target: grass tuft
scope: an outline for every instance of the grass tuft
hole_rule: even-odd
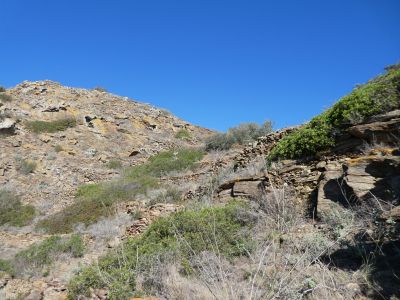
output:
[[[181,129],[175,134],[175,138],[182,140],[190,140],[192,137],[190,133],[187,129]]]
[[[73,118],[63,118],[65,119],[61,119],[52,121],[39,121],[41,120],[29,121],[25,122],[25,125],[27,129],[35,133],[52,133],[65,130],[76,126],[76,120]]]

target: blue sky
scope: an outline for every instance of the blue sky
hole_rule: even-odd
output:
[[[302,123],[325,109],[355,86],[382,72],[384,66],[400,61],[400,0],[337,0],[333,1],[309,0],[296,1],[208,0],[189,1],[161,0],[79,0],[1,0],[0,43],[0,84],[10,88],[24,80],[52,79],[65,85],[88,88],[101,86],[116,94],[126,96],[164,108],[192,123],[222,131],[242,122],[273,120],[276,128]]]

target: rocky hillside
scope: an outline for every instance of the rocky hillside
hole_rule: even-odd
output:
[[[400,283],[400,69],[397,65],[343,97],[332,107],[306,124],[273,132],[254,140],[258,127],[243,126],[208,139],[209,131],[186,124],[156,109],[124,100],[100,91],[71,90],[52,83],[24,84],[6,92],[14,101],[2,101],[2,147],[8,151],[3,176],[5,187],[0,197],[4,211],[18,211],[18,214],[3,213],[0,260],[0,298],[40,300],[65,299],[294,299],[399,299]],[[74,98],[57,104],[37,104],[55,89]],[[53,125],[59,129],[43,131],[35,120],[64,121]],[[87,103],[104,108],[113,101],[119,104],[103,110],[91,110]],[[23,98],[27,95],[29,106],[17,100]],[[12,192],[19,192],[22,201],[18,202]],[[136,112],[129,115],[124,105]],[[253,142],[241,146],[247,139]],[[106,117],[101,111],[110,112]]]
[[[51,81],[38,82],[24,82],[0,94],[0,192],[11,194],[19,199],[24,207],[34,210],[33,222],[9,222],[0,229],[0,259],[8,259],[26,247],[47,237],[45,233],[35,230],[35,225],[39,220],[63,210],[74,201],[79,186],[102,181],[107,181],[119,176],[122,169],[142,163],[155,154],[172,148],[183,147],[198,147],[207,135],[211,135],[211,131],[188,123],[174,116],[167,111],[123,97],[117,96],[100,89],[89,90],[66,87]],[[1,219],[1,226],[6,221]]]
[[[69,88],[48,80],[38,82],[25,82],[7,91],[12,100],[0,103],[0,113],[3,117],[0,123],[1,142],[0,147],[0,184],[6,188],[19,188],[23,201],[41,207],[41,212],[45,213],[49,210],[58,210],[64,205],[69,204],[79,185],[112,178],[119,171],[111,165],[130,166],[144,161],[151,155],[178,145],[197,145],[210,131],[190,124],[177,118],[166,111],[123,97],[116,96],[103,91]],[[179,139],[177,134],[184,131],[190,139]],[[64,125],[69,121],[73,123]]]

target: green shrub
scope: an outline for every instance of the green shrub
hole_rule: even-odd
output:
[[[317,152],[325,150],[334,145],[334,139],[330,132],[330,127],[307,127],[297,130],[285,138],[280,141],[273,149],[270,155],[271,158],[277,158],[275,157],[286,158],[292,158],[315,155]]]
[[[146,164],[127,169],[125,173],[127,178],[137,179],[143,176],[152,176],[157,177],[165,175],[171,172],[194,168],[197,162],[203,158],[204,154],[201,150],[200,150],[186,148],[182,149],[178,149],[161,152],[149,158],[149,160]]]
[[[29,121],[25,122],[25,126],[31,131],[35,133],[52,133],[65,130],[76,126],[76,120],[73,118],[63,118],[65,119],[61,119],[52,121],[38,121],[40,120],[33,121]]]
[[[35,215],[35,208],[31,205],[23,205],[21,202],[19,197],[14,193],[10,191],[4,190],[0,190],[0,225],[8,224],[13,226],[17,226],[19,227],[27,225],[32,221]]]
[[[115,204],[121,202],[132,200],[139,194],[145,194],[148,190],[159,186],[157,177],[173,171],[178,171],[194,167],[196,162],[202,158],[203,154],[201,151],[192,149],[181,149],[162,152],[150,158],[148,162],[142,165],[132,167],[125,170],[123,176],[113,181],[95,184],[83,185],[78,189],[75,202],[61,211],[39,222],[36,227],[46,230],[44,231],[54,234],[71,232],[77,224],[83,224],[87,226],[96,222],[102,217],[109,216],[115,213]]]
[[[82,257],[84,254],[85,249],[85,245],[81,236],[76,234],[75,234],[70,237],[71,238],[60,245],[60,250],[65,253],[70,253],[74,257]]]
[[[122,164],[121,161],[117,160],[112,160],[107,163],[107,167],[110,169],[118,169],[122,168]]]
[[[37,163],[35,161],[29,160],[22,160],[17,162],[17,170],[21,173],[25,175],[27,175],[34,172],[37,167]]]
[[[61,211],[42,220],[37,225],[37,227],[43,229],[47,232],[52,234],[67,233],[72,231],[77,224],[82,224],[89,225],[94,223],[102,217],[112,215],[114,212],[114,204],[118,202],[131,199],[135,194],[135,186],[126,185],[113,182],[109,183],[84,185],[78,190],[77,197],[74,203]]]
[[[110,299],[127,299],[134,295],[136,287],[135,279],[137,274],[141,274],[148,270],[155,261],[161,260],[168,255],[172,255],[187,263],[189,258],[204,251],[212,251],[229,259],[237,256],[246,255],[252,248],[250,237],[246,230],[252,226],[251,222],[247,223],[243,221],[242,215],[246,208],[242,203],[232,202],[225,206],[208,208],[196,211],[185,211],[174,214],[168,217],[158,219],[140,237],[128,240],[121,248],[111,252],[100,260],[97,266],[88,267],[72,279],[69,285],[70,299],[77,299],[79,295],[89,295],[90,288],[107,288],[110,292]],[[158,263],[168,263],[162,261]]]
[[[14,99],[13,98],[12,96],[2,92],[0,92],[0,100],[4,102],[10,102]]]
[[[0,272],[4,272],[10,274],[8,275],[14,276],[15,272],[14,268],[11,263],[12,262],[2,259],[0,259]]]
[[[0,86],[0,93],[6,92],[6,89],[2,86]]]
[[[234,139],[226,133],[217,133],[207,138],[205,144],[206,142],[205,149],[206,151],[217,150],[226,150],[230,149],[233,145],[234,143]]]
[[[285,137],[277,143],[269,155],[269,159],[299,158],[309,156],[313,156],[321,151],[327,150],[335,144],[335,134],[344,130],[351,125],[360,123],[372,116],[377,114],[386,112],[400,107],[400,68],[391,67],[386,74],[382,75],[355,89],[348,95],[342,98],[330,108],[326,111],[313,119],[306,125]]]
[[[84,253],[84,242],[80,235],[74,235],[69,238],[62,238],[59,236],[52,236],[42,241],[42,242],[33,244],[26,249],[18,253],[12,261],[17,271],[17,267],[23,266],[24,269],[31,269],[34,271],[44,271],[45,267],[50,266],[61,254],[65,253],[69,254],[73,257],[82,257]]]
[[[261,126],[256,123],[244,123],[232,128],[228,129],[227,133],[218,133],[211,136],[206,140],[206,145],[205,147],[206,151],[215,150],[227,150],[231,148],[234,144],[242,145],[253,141],[262,136],[264,136],[271,132],[272,132],[272,121],[267,121]]]
[[[191,139],[191,135],[189,131],[186,129],[181,129],[175,134],[175,138],[183,140],[189,140]]]

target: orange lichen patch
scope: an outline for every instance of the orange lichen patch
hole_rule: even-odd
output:
[[[33,109],[31,105],[25,102],[21,102],[19,105],[21,109],[29,111]]]
[[[381,147],[379,148],[375,148],[370,151],[370,154],[373,155],[391,155],[398,149],[394,148],[389,148]]]
[[[146,128],[146,127],[142,121],[136,119],[132,119],[131,122],[134,128],[137,129],[142,129]]]
[[[349,159],[348,162],[347,160],[348,165],[354,165],[362,163],[368,161],[373,160],[379,157],[378,155],[367,155],[369,156],[364,156],[356,158]]]
[[[77,116],[80,114],[80,111],[77,109],[73,107],[69,106],[66,107],[67,112],[76,117]]]
[[[397,148],[393,148],[387,147],[388,148],[382,147],[378,147],[380,148],[374,148],[369,151],[369,155],[363,156],[358,157],[347,160],[348,165],[353,165],[366,162],[367,161],[375,160],[378,159],[383,156],[388,156],[395,155],[395,154],[398,150]]]
[[[96,129],[100,132],[104,134],[111,132],[115,132],[116,130],[116,126],[108,122],[101,119],[93,119],[92,122]]]

